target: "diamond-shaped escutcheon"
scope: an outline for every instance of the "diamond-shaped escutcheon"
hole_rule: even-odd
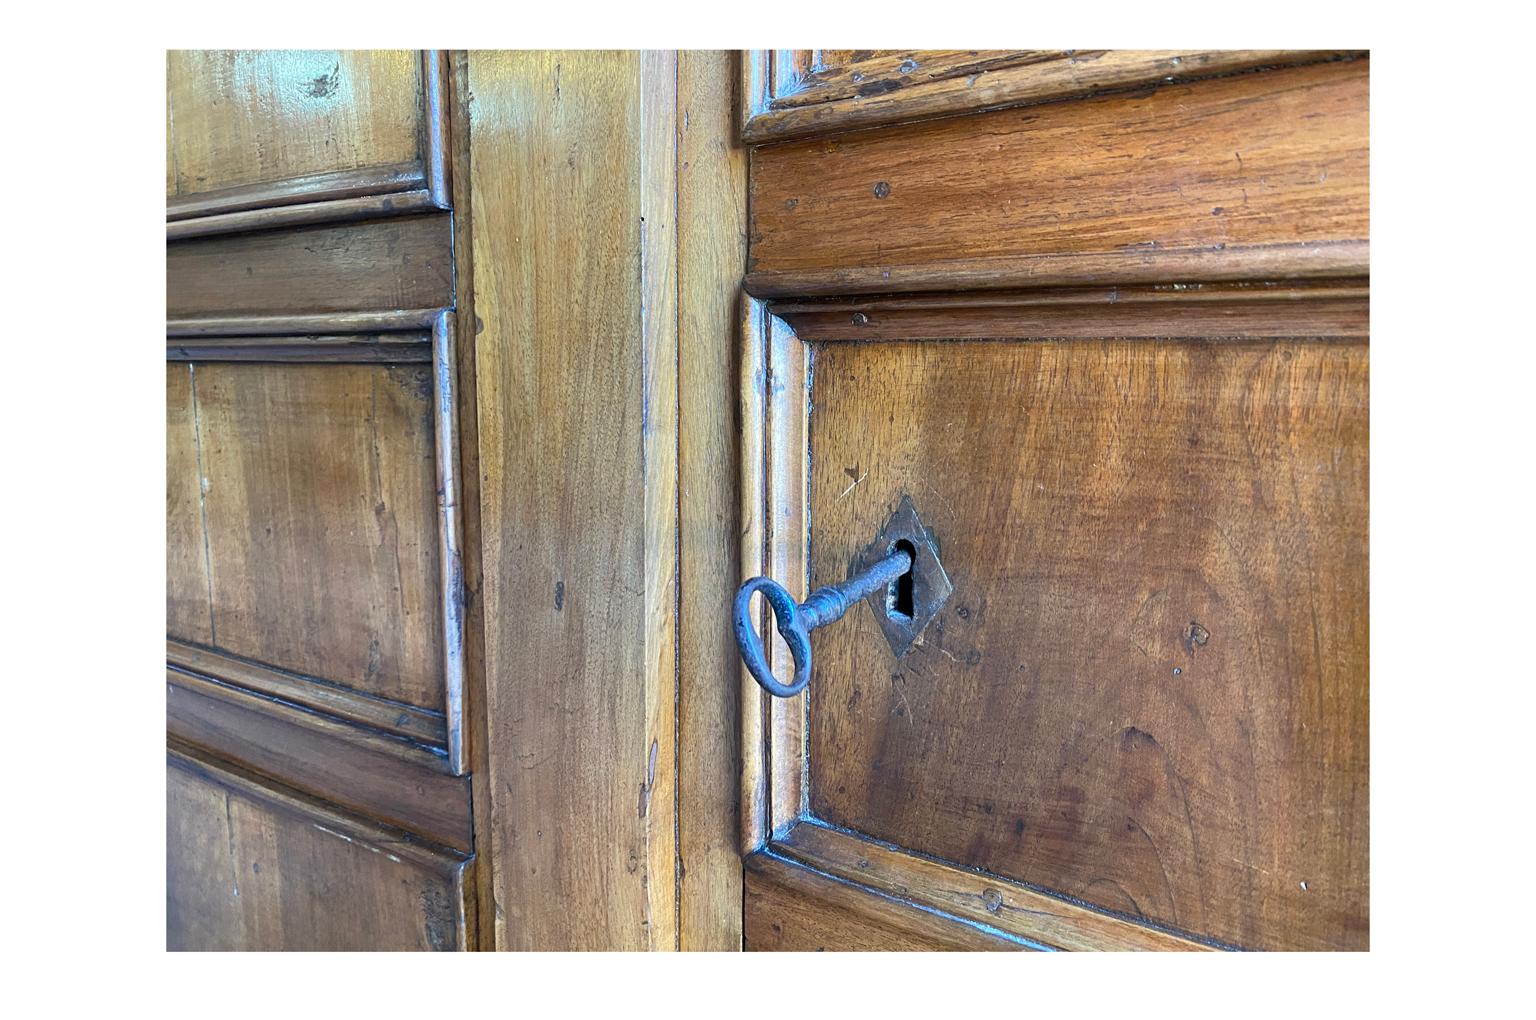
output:
[[[854,576],[901,548],[913,556],[913,570],[885,588],[871,593],[866,599],[894,655],[899,659],[910,649],[914,640],[945,604],[953,592],[953,587],[939,559],[935,543],[923,524],[909,496],[905,496],[873,542],[858,554],[853,565]]]

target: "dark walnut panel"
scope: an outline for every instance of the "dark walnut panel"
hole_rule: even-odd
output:
[[[752,155],[749,291],[761,297],[1080,284],[1363,275],[1368,271],[1368,60],[1352,60],[1247,74],[1132,94],[1028,107],[757,148]]]
[[[174,458],[168,468],[183,473],[191,466],[201,473],[198,528],[173,526],[168,538],[182,544],[168,552],[170,636],[403,703],[444,710],[440,573],[430,365],[196,363],[167,364],[171,425],[191,417],[195,456]],[[206,637],[198,631],[195,592],[200,582],[211,617]],[[172,428],[171,449],[185,443],[184,428]],[[167,492],[185,489],[183,477],[171,477]]]
[[[905,658],[897,662],[864,607],[818,635],[809,717],[812,814],[879,839],[1232,945],[1278,949],[1366,948],[1368,937],[1367,487],[1367,347],[1358,341],[1252,340],[822,344],[815,347],[810,453],[812,586],[838,581],[903,494],[909,494],[938,541],[955,594]]]
[[[167,195],[180,197],[322,173],[393,167],[418,160],[424,106],[421,57],[417,51],[172,51],[167,54]]]
[[[186,331],[185,323],[214,319],[335,315],[347,313],[392,313],[452,306],[451,216],[434,214],[355,223],[209,237],[171,243],[167,247],[167,312],[174,332]],[[400,326],[419,328],[430,323],[430,315],[414,315]],[[275,329],[271,332],[328,332],[338,326],[299,329]],[[237,327],[220,326],[233,332],[251,332]],[[359,330],[380,328],[367,324]]]
[[[193,757],[172,752],[167,781],[167,949],[172,950],[358,951],[451,950],[471,948],[469,861],[462,856],[414,844],[400,833],[364,823]]]

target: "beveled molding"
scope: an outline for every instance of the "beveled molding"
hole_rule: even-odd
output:
[[[241,766],[215,757],[199,746],[172,739],[166,749],[167,765],[244,796],[305,819],[381,852],[386,852],[420,867],[465,879],[473,869],[475,858],[471,851],[425,840],[410,831],[311,797]]]
[[[747,50],[742,53],[741,138],[750,145],[850,131],[896,123],[1056,101],[1271,68],[1360,56],[1360,51],[1333,50],[1121,51],[1104,50],[936,51],[853,51],[845,62],[827,58],[827,50]]]
[[[167,241],[219,234],[323,222],[342,222],[451,208],[446,78],[448,61],[444,51],[430,50],[420,53],[421,107],[417,159],[404,163],[321,173],[167,198]]]
[[[469,771],[468,729],[465,724],[465,589],[462,540],[457,332],[454,312],[445,308],[373,315],[267,317],[214,321],[172,323],[166,358],[172,361],[387,363],[430,361],[438,526],[438,555],[442,600],[439,609],[445,703],[441,714],[374,699],[320,679],[308,678],[173,640],[168,642],[168,663],[340,717],[441,747],[453,776]],[[426,319],[431,332],[345,334],[348,326],[377,329],[396,320],[413,326]],[[178,325],[182,336],[197,336],[195,343],[177,343]],[[399,720],[394,726],[381,723],[392,711]],[[201,329],[217,333],[226,326],[226,335],[202,336]]]
[[[167,638],[167,665],[177,672],[199,676],[395,736],[404,738],[446,756],[447,726],[443,713],[360,692],[328,681],[285,670],[204,646]]]
[[[1369,334],[1369,281],[1366,277],[1331,280],[1039,288],[1021,291],[989,291],[773,301],[767,312],[786,321],[799,338],[806,342],[929,340],[1209,339],[1264,340],[1304,336],[1336,340],[1365,340]]]
[[[1216,951],[1236,948],[1174,932],[1139,919],[1127,918],[1005,878],[915,854],[860,833],[834,827],[808,816],[769,843],[765,851],[791,863],[871,891],[920,911],[932,912],[969,926],[995,930],[1039,948],[1080,951]]]
[[[296,790],[406,830],[435,843],[468,853],[473,847],[469,778],[450,774],[440,753],[413,742],[217,680],[168,667],[166,675],[166,739],[189,745]]]
[[[860,833],[834,827],[814,817],[809,805],[809,700],[804,693],[788,699],[769,698],[742,666],[740,670],[742,761],[740,811],[742,851],[749,861],[764,857],[851,885],[910,910],[914,927],[938,914],[952,922],[1044,948],[1087,950],[1202,950],[1235,948],[1100,908],[1023,883],[905,850]],[[882,305],[914,305],[923,313],[965,308],[973,301],[997,303],[997,295],[943,297],[774,306],[743,295],[740,313],[741,533],[741,576],[770,575],[795,593],[808,590],[810,533],[807,451],[811,402],[811,337],[798,335],[779,311],[793,317],[826,307],[841,321]],[[1131,292],[1157,315],[1182,314],[1204,291]],[[794,669],[782,642],[771,641],[764,648],[775,676],[785,683]],[[1100,293],[1096,302],[1079,293],[1070,309],[1113,305],[1110,293]],[[1160,308],[1158,294],[1194,294],[1170,310]],[[1284,308],[1295,299],[1270,293],[1264,308]],[[1015,296],[1015,303],[1049,302],[1050,295]],[[759,633],[769,634],[767,619],[758,620]]]
[[[232,361],[320,363],[423,363],[432,361],[432,336],[427,332],[361,334],[191,337],[180,341],[172,340],[167,344],[167,361]]]

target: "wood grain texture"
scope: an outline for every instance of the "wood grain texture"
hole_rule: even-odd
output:
[[[444,704],[432,408],[430,366],[190,364],[168,364],[168,397],[187,399],[196,429],[204,534],[176,534],[192,551],[171,554],[171,591],[195,591],[197,560],[206,555],[212,616],[209,634],[171,633],[253,660],[413,705],[441,710]],[[191,379],[183,392],[178,376]]]
[[[486,878],[476,883],[477,947],[490,952],[496,948],[496,912],[491,877],[496,798],[489,782],[489,742],[485,686],[485,624],[482,593],[482,560],[478,393],[476,366],[481,325],[475,310],[470,125],[467,51],[451,51],[445,57],[450,84],[447,95],[447,153],[451,162],[451,204],[455,212],[455,317],[458,382],[459,470],[463,548],[465,726],[467,734],[471,779],[478,873]]]
[[[850,560],[906,492],[935,536],[956,592],[907,658],[894,663],[870,613],[862,608],[818,637],[811,712],[812,812],[818,817],[927,854],[1055,891],[1097,906],[1244,947],[1287,949],[1366,948],[1368,939],[1367,456],[1367,351],[1358,341],[1248,341],[822,344],[815,352],[811,443],[812,587],[845,578]]]
[[[1038,948],[935,911],[930,911],[838,880],[766,853],[757,853],[747,859],[745,873],[745,948],[750,951],[845,951],[849,952],[1016,951]]]
[[[454,313],[443,311],[433,328],[431,398],[436,489],[435,494],[439,604],[440,665],[444,691],[444,709],[447,732],[447,754],[452,772],[462,776],[469,768],[468,730],[465,724],[466,706],[465,647],[462,516],[459,477],[460,438],[457,331]]]
[[[1313,65],[1156,89],[1150,93],[1006,110],[840,137],[758,147],[752,156],[750,292],[767,297],[1062,285],[1366,275],[1368,271],[1368,60]]]
[[[767,574],[794,592],[811,592],[808,557],[810,536],[809,495],[809,412],[812,381],[810,351],[780,318],[767,317],[765,384],[765,446],[768,456],[765,475],[765,560]],[[806,769],[806,736],[809,699],[803,694],[788,699],[766,698],[769,757],[769,828],[774,835],[784,833],[808,812],[809,792]],[[793,680],[794,666],[788,647],[775,631],[759,630],[773,635],[764,646],[774,677],[783,685]]]
[[[1005,879],[903,852],[871,840],[809,820],[796,825],[784,838],[772,844],[775,855],[894,898],[906,900],[1052,948],[1076,951],[1207,951],[1214,947],[1130,920],[1115,917]]]
[[[419,159],[405,163],[286,177],[273,181],[227,188],[169,199],[167,203],[168,239],[175,239],[175,234],[169,232],[175,224],[188,219],[208,220],[298,205],[314,206],[369,199],[381,200],[416,193],[426,193],[426,174]]]
[[[433,353],[431,335],[426,333],[341,334],[343,335],[208,337],[170,340],[167,345],[167,361],[249,361],[322,363],[326,362],[399,364],[413,362],[431,362]]]
[[[720,397],[735,390],[738,290],[746,255],[746,153],[734,143],[735,115],[729,84],[736,68],[732,54],[721,51],[682,51],[678,55],[678,388],[679,553],[680,557],[678,742],[679,938],[683,950],[721,951],[741,949],[742,899],[738,807],[742,754],[738,741],[740,668],[730,627],[719,608],[730,603],[738,577],[738,545],[741,515],[737,500],[739,422],[733,402]]]
[[[741,469],[738,478],[738,502],[740,518],[738,579],[767,575],[767,481],[770,451],[767,445],[767,346],[770,327],[766,303],[743,295],[740,300],[740,339],[736,397],[740,425],[738,442]],[[764,847],[771,833],[769,721],[768,696],[738,659],[737,684],[740,694],[740,744],[742,760],[739,809],[740,847],[743,857]],[[759,599],[755,616],[758,634],[774,633],[765,618],[766,608]]]
[[[369,728],[404,737],[443,752],[447,749],[447,727],[443,713],[372,696],[314,678],[287,672],[171,638],[167,643],[167,665],[179,671],[191,673]]]
[[[1124,338],[1183,339],[1213,337],[1271,338],[1321,336],[1365,339],[1369,332],[1369,281],[1341,280],[1322,283],[1204,284],[1094,288],[1046,288],[1030,291],[945,294],[772,303],[771,308],[805,342],[833,341],[990,339],[1015,340]]]
[[[337,225],[314,226],[180,241],[167,246],[167,315],[172,321],[240,317],[314,315],[442,308],[452,304],[452,259],[450,218],[446,213]],[[281,332],[267,325],[265,332]]]
[[[468,782],[452,776],[443,753],[394,735],[366,729],[316,712],[175,670],[167,670],[167,733],[177,740],[344,809],[407,830],[437,844],[465,852],[473,849]]]
[[[491,844],[498,949],[669,949],[677,945],[675,791],[676,503],[660,498],[675,477],[676,421],[676,340],[675,270],[676,68],[669,55],[585,52],[469,53],[468,65],[475,296],[483,554],[486,633],[487,771],[496,799]]]
[[[1342,51],[1236,50],[1218,51],[998,50],[795,50],[787,51],[747,51],[745,61],[765,83],[749,90],[742,137],[753,144],[863,129],[886,124],[1089,96],[1101,92],[1187,81],[1257,69],[1324,61],[1344,55]]]
[[[167,949],[172,950],[450,950],[471,947],[472,866],[463,856],[413,843],[405,834],[363,822],[192,755],[172,752],[167,780]]]
[[[424,102],[420,54],[416,51],[277,51],[172,51],[167,54],[169,140],[167,195],[186,195],[316,173],[385,166],[417,160]]]
[[[202,468],[192,382],[193,366],[167,365],[166,512],[167,599],[166,608],[167,631],[206,645],[212,641],[212,603],[203,520]]]

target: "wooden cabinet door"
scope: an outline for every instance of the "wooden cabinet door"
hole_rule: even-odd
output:
[[[459,460],[472,454],[458,434],[451,196],[447,182],[445,67],[438,53],[398,52],[175,52],[168,57],[167,295],[167,536],[168,946],[181,949],[455,949],[475,947],[474,857],[464,699],[463,573],[459,545]]]
[[[1368,62],[1363,54],[778,52],[745,59],[751,234],[743,350],[744,575],[769,574],[797,595],[843,580],[904,501],[911,501],[953,590],[907,649],[896,655],[870,601],[813,635],[814,671],[806,693],[784,700],[744,687],[745,943],[749,949],[1364,949],[1368,947]],[[787,649],[774,641],[774,672],[788,679]]]

